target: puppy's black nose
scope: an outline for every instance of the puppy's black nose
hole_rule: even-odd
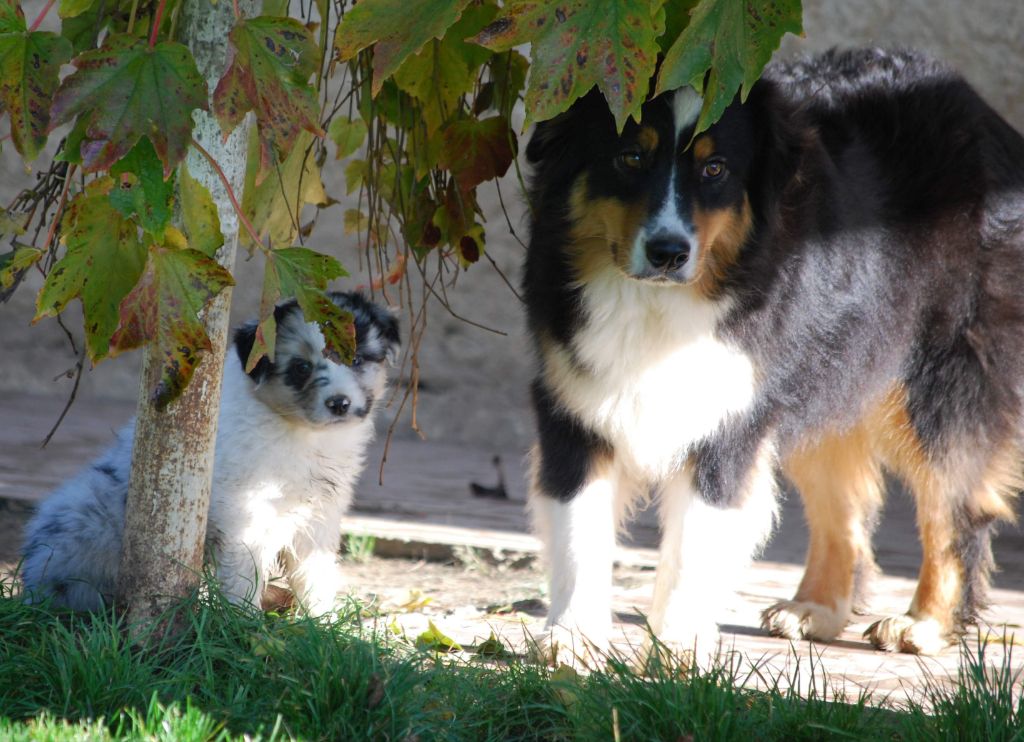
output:
[[[676,270],[685,264],[690,254],[690,245],[688,240],[680,236],[666,236],[653,238],[647,242],[645,248],[648,261],[655,268],[661,270]]]
[[[329,398],[324,402],[329,411],[336,416],[344,416],[348,411],[352,401],[345,395],[337,395]]]

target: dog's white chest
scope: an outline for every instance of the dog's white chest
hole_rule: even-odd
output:
[[[615,447],[616,453],[646,476],[659,480],[679,468],[694,444],[714,433],[728,416],[748,410],[755,394],[755,370],[749,356],[716,336],[715,328],[725,309],[679,287],[657,287],[626,280],[616,280],[584,287],[584,302],[589,319],[574,339],[575,367],[566,353],[556,353],[549,367],[549,381],[554,382],[564,403]]]

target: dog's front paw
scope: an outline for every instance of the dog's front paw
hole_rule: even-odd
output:
[[[762,611],[762,628],[774,635],[792,640],[809,639],[824,641],[832,641],[838,636],[846,625],[848,618],[847,612],[833,609],[817,603],[801,601],[781,601]]]
[[[908,615],[900,615],[884,618],[874,623],[864,632],[864,636],[877,648],[885,651],[927,655],[937,654],[952,644],[952,637],[937,620],[930,618],[920,620]]]
[[[553,626],[544,630],[541,634],[528,636],[527,645],[527,658],[532,663],[556,667],[563,665],[575,668],[597,669],[604,666],[607,661],[609,646],[607,635],[603,632],[584,632],[579,629],[571,629],[561,626]]]

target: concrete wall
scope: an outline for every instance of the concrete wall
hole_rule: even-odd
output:
[[[421,349],[422,384],[418,416],[419,427],[431,439],[487,447],[498,450],[527,447],[532,425],[527,402],[531,362],[519,302],[487,260],[471,268],[447,294],[455,313],[507,334],[501,335],[465,323],[432,302],[428,330]],[[805,39],[787,38],[780,53],[787,55],[839,46],[872,44],[916,46],[950,61],[1018,128],[1024,130],[1024,6],[1023,0],[978,0],[970,4],[949,0],[826,0],[822,2],[805,1]],[[8,304],[0,307],[0,389],[66,396],[71,386],[67,379],[54,380],[75,361],[62,332],[51,319],[29,328],[34,294],[41,283],[33,276]],[[134,398],[139,361],[132,355],[105,362],[85,376],[82,395]],[[512,282],[517,283],[523,248],[509,235],[493,192],[483,200],[489,221],[488,252]],[[337,255],[354,275],[341,288],[365,282],[359,258],[340,229],[343,207],[336,206],[324,212],[311,245]],[[235,314],[240,320],[252,314],[257,306],[261,261],[257,258],[248,263],[240,259],[236,274],[240,288],[236,293]],[[31,178],[8,146],[0,157],[0,200],[4,203]],[[525,223],[515,181],[507,180],[502,190],[516,231],[525,239]],[[329,193],[343,193],[340,168],[329,167],[326,179]],[[411,436],[407,416],[397,427],[398,435]],[[73,316],[68,323],[80,337],[80,320]]]

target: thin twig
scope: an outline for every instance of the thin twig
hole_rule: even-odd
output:
[[[70,395],[59,417],[51,429],[42,442],[40,447],[45,448],[48,444],[59,428],[75,400],[83,372],[84,362],[86,348],[83,344],[83,348],[75,365],[75,381]]]

